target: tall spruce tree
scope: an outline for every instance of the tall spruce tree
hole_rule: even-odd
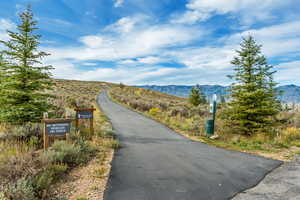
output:
[[[2,103],[4,103],[5,97],[4,97],[1,95],[3,90],[4,90],[6,81],[6,76],[7,64],[4,59],[2,55],[0,53],[0,108],[1,110],[1,105],[5,105]]]
[[[206,98],[202,91],[201,90],[200,86],[198,85],[195,86],[197,87],[193,87],[190,92],[189,99],[189,101],[192,105],[197,106],[200,104],[205,104],[206,102]]]
[[[234,82],[231,87],[231,101],[228,103],[229,107],[226,113],[229,120],[227,122],[230,127],[234,127],[237,132],[249,135],[254,133],[267,131],[270,127],[274,125],[274,116],[279,112],[280,104],[277,97],[275,88],[276,84],[273,79],[273,75],[276,71],[272,71],[272,66],[267,64],[267,59],[261,54],[261,45],[258,45],[252,36],[243,39],[241,45],[241,49],[237,51],[238,56],[233,59],[232,63],[236,72],[233,76],[229,76]]]
[[[50,77],[50,72],[51,66],[43,66],[41,60],[41,59],[49,54],[38,50],[40,35],[34,34],[37,29],[37,23],[33,18],[33,14],[29,5],[25,12],[20,14],[21,23],[17,28],[17,32],[7,31],[10,39],[7,41],[0,41],[5,46],[5,50],[1,51],[2,56],[6,62],[2,70],[5,77],[1,82],[1,87],[0,94],[1,98],[0,111],[0,122],[23,123],[23,122],[34,121],[41,119],[43,112],[47,111],[52,106],[47,103],[47,99],[52,96],[45,94],[45,90],[50,89],[52,84]]]

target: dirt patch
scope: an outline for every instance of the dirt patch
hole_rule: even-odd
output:
[[[87,165],[75,168],[71,171],[56,184],[54,186],[51,192],[53,195],[53,199],[84,200],[103,200],[104,191],[108,180],[111,167],[111,163],[113,156],[113,150],[109,150],[104,154],[106,155],[104,161],[96,157],[90,161]]]

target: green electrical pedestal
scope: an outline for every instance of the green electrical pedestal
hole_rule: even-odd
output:
[[[214,120],[207,120],[206,123],[206,132],[207,136],[212,136],[214,133]]]
[[[206,132],[207,136],[212,136],[214,134],[215,124],[216,113],[217,107],[217,97],[214,93],[213,99],[213,103],[210,104],[210,112],[212,115],[212,119],[206,121]]]

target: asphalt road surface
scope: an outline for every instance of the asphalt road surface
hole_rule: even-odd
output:
[[[214,147],[198,142],[194,142],[180,135],[161,124],[130,110],[111,101],[108,97],[106,93],[101,93],[98,98],[98,102],[102,109],[111,120],[114,129],[122,147],[116,151],[112,164],[112,169],[107,188],[104,195],[104,200],[219,200],[230,199],[239,192],[243,191],[254,186],[265,177],[266,174],[281,164],[281,162],[268,159],[253,155]]]
[[[294,161],[284,163],[282,166],[276,169],[267,175],[266,178],[255,187],[245,191],[237,195],[233,200],[300,200],[300,155],[293,160]]]

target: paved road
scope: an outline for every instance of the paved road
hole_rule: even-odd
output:
[[[233,200],[300,200],[300,155],[295,160],[286,163],[280,167],[276,169],[266,176],[266,178],[255,187],[237,195]]]
[[[112,164],[112,170],[108,185],[104,197],[105,200],[220,200],[229,199],[237,193],[255,185],[269,172],[281,164],[281,162],[243,153],[216,148],[205,144],[189,140],[160,124],[139,114],[117,104],[111,102],[105,93],[101,93],[98,99],[98,103],[111,120],[117,136],[121,143],[122,148],[116,152]]]

